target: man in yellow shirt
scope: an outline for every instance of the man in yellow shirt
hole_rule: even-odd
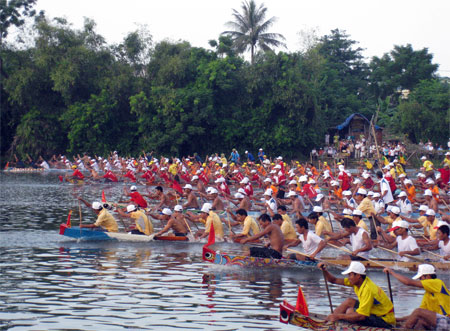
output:
[[[308,216],[308,222],[314,225],[315,227],[315,234],[321,237],[324,231],[329,232],[333,232],[330,224],[324,217],[319,214],[319,209],[321,212],[322,208],[317,206],[313,208],[313,211]],[[326,235],[324,237],[325,239],[330,238],[328,237],[330,236]]]
[[[391,274],[399,281],[406,285],[425,289],[425,293],[419,308],[415,309],[412,314],[401,319],[406,321],[404,325],[405,329],[413,329],[417,328],[424,329],[428,329],[449,330],[450,326],[450,293],[443,281],[437,278],[434,266],[427,264],[423,264],[418,266],[418,273],[411,279],[395,272],[389,268],[385,268],[384,272]]]
[[[233,240],[238,241],[243,238],[252,236],[258,234],[260,231],[259,227],[255,220],[250,216],[248,216],[247,211],[244,209],[238,209],[236,212],[235,219],[236,217],[237,222],[233,224],[229,224],[232,226],[242,223],[243,224],[243,228],[241,233],[234,235],[230,234],[233,239]]]
[[[212,223],[214,226],[214,230],[216,238],[217,239],[223,240],[224,236],[223,227],[222,221],[221,221],[219,216],[211,210],[212,206],[210,203],[204,203],[202,207],[199,215],[195,215],[188,211],[185,216],[191,220],[191,221],[195,221],[205,223],[205,229],[197,232],[195,236],[198,238],[202,238],[207,237],[210,231]]]
[[[348,298],[325,319],[332,321],[344,320],[361,325],[366,326],[385,328],[391,328],[395,326],[396,322],[394,312],[393,304],[382,289],[373,282],[370,278],[366,276],[366,270],[363,264],[356,261],[352,261],[348,269],[341,273],[348,276],[348,278],[337,278],[327,271],[324,263],[319,263],[318,267],[323,270],[324,276],[331,283],[345,286],[352,287],[358,299]]]
[[[135,228],[131,230],[131,234],[147,235],[148,236],[153,233],[153,224],[149,220],[146,214],[142,210],[138,210],[135,205],[132,204],[127,206],[127,213],[123,212],[120,208],[117,208],[117,212],[123,217],[132,218],[135,222]]]
[[[93,209],[97,216],[98,216],[96,222],[93,224],[85,224],[87,225],[81,224],[80,227],[83,228],[95,228],[100,227],[104,229],[109,232],[118,232],[118,226],[116,221],[112,215],[108,212],[106,208],[104,208],[100,202],[93,202],[92,205],[80,197],[77,198],[87,206]]]
[[[432,177],[434,174],[434,167],[433,163],[429,160],[428,160],[426,156],[422,156],[421,159],[423,162],[423,167],[425,170],[425,174],[426,172],[427,177]]]
[[[280,228],[284,236],[285,242],[289,242],[297,240],[297,235],[294,228],[291,223],[287,220],[283,218],[283,215],[279,214],[275,214],[272,218],[273,223],[278,225]]]

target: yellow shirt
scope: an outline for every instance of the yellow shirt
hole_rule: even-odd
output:
[[[367,216],[365,217],[370,217],[372,213],[376,213],[371,200],[367,197],[362,200],[357,209],[359,210]]]
[[[450,167],[450,158],[447,158],[447,157],[443,160],[444,164],[448,164]]]
[[[425,169],[425,171],[432,171],[433,169],[433,163],[431,161],[427,160],[425,162],[424,160],[423,166]]]
[[[246,235],[249,237],[250,236],[249,233],[251,229],[252,235],[258,234],[260,232],[259,227],[255,220],[250,216],[247,216],[244,221],[243,225],[243,229],[241,233],[241,234]]]
[[[357,313],[368,317],[371,315],[375,315],[380,317],[387,323],[393,325],[397,324],[394,315],[393,304],[383,290],[378,286],[367,276],[360,287],[352,286],[347,278],[344,279],[344,283],[346,286],[353,287],[354,291],[358,298],[359,302],[359,306],[356,311]]]
[[[222,164],[223,165],[227,165],[227,159],[224,157],[220,159],[220,160]]]
[[[223,225],[218,215],[212,211],[210,211],[205,224],[205,232],[208,233],[210,232],[211,224],[214,224],[214,228],[215,236],[222,239],[224,237],[223,226]]]
[[[321,236],[323,231],[333,232],[332,231],[331,226],[327,220],[322,216],[319,216],[319,218],[316,224],[315,225],[315,231],[316,235]],[[325,236],[325,238],[328,238],[330,236]]]
[[[363,219],[359,219],[361,220],[357,223],[357,227],[363,228],[365,231],[369,232],[367,225]],[[355,224],[357,220],[354,218]]]
[[[443,281],[439,279],[426,279],[421,281],[422,284],[426,292],[425,293],[421,303],[420,308],[426,309],[440,314],[446,316],[450,316],[450,294]]]
[[[391,168],[389,171],[391,175],[394,180],[396,179],[396,172],[394,168]]]
[[[437,227],[438,223],[438,219],[436,217],[433,222],[431,227],[429,228],[429,232],[430,240],[436,240],[437,238],[437,230],[439,229],[434,229]]]
[[[173,164],[169,166],[169,169],[168,169],[171,174],[175,176],[176,174],[177,176],[177,164]]]
[[[427,217],[423,215],[418,218],[419,223],[423,226],[424,230],[424,234],[425,236],[429,236],[429,229],[432,225],[428,223],[427,218]]]
[[[283,219],[283,221],[287,221],[292,225],[290,226],[294,227],[294,225],[290,217],[288,216],[290,215],[284,214],[282,215],[281,215]]]
[[[153,233],[153,225],[149,220],[146,214],[139,210],[134,212],[130,213],[131,218],[134,219],[135,223],[137,229],[146,235],[149,235]]]
[[[101,227],[105,229],[109,232],[118,232],[118,226],[116,221],[112,215],[105,209],[102,209],[99,214],[97,219],[95,223],[95,226]]]
[[[289,219],[289,221],[285,219],[284,219],[282,224],[281,226],[281,230],[283,234],[285,239],[289,240],[293,240],[297,239],[297,235],[295,230],[290,221]]]

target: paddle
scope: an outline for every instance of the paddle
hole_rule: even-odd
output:
[[[425,262],[421,259],[415,257],[408,254],[406,254],[402,256],[407,257],[419,262],[423,263]],[[380,246],[377,248],[380,248],[391,253],[395,254],[400,256],[401,255],[397,252],[390,249],[385,248],[385,247]]]
[[[78,200],[79,215],[80,219],[79,226],[80,230],[80,234],[81,236],[82,220],[82,216],[81,207],[80,200]]]
[[[334,313],[332,303],[330,294],[328,284],[327,278],[326,280],[325,270],[322,270],[325,283],[327,294],[329,302],[330,308],[332,314]]]

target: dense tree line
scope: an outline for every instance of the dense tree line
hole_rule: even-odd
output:
[[[441,143],[447,142],[449,131],[449,86],[435,77],[438,66],[432,63],[432,55],[425,49],[414,51],[411,45],[397,46],[389,53],[365,63],[361,50],[345,31],[333,30],[303,52],[274,52],[261,50],[254,54],[253,64],[244,60],[233,45],[230,37],[224,36],[210,42],[213,50],[195,47],[186,42],[153,41],[148,32],[140,30],[128,34],[120,44],[108,45],[102,36],[95,32],[95,22],[86,19],[83,29],[75,29],[63,19],[50,20],[42,12],[34,17],[35,23],[30,34],[34,43],[25,47],[3,41],[1,47],[1,155],[7,157],[12,150],[16,154],[48,157],[55,153],[73,154],[86,152],[103,155],[113,150],[132,155],[144,150],[166,155],[186,155],[194,153],[226,152],[233,148],[255,150],[260,147],[271,153],[295,156],[309,153],[311,148],[321,143],[328,128],[337,125],[350,114],[356,112],[364,114],[369,118],[380,109],[380,124],[407,135],[414,142],[427,139]],[[399,89],[411,89],[408,99],[400,99]]]

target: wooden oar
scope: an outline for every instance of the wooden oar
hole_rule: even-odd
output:
[[[325,274],[325,270],[322,270],[326,288],[328,298],[331,312],[333,315],[334,311],[333,308],[330,294],[328,284],[328,282]]]
[[[420,262],[424,263],[425,262],[421,259],[415,257],[408,254],[406,254],[402,256],[409,258],[410,258],[419,262]],[[380,248],[391,253],[395,254],[400,256],[401,255],[397,252],[387,248],[381,246],[377,247]]]
[[[421,249],[424,251],[430,254],[440,258],[444,259],[444,256],[437,254],[425,249]]]
[[[78,207],[79,211],[80,223],[79,221],[80,234],[81,236],[82,222],[82,214],[80,200],[78,200]]]

